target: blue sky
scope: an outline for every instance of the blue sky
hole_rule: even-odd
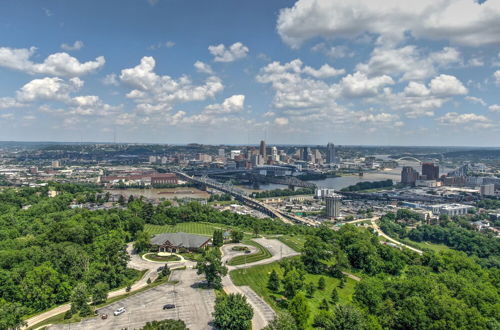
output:
[[[323,144],[329,141],[339,144],[500,146],[500,0],[477,2],[470,0],[375,1],[371,0],[335,1],[306,0],[292,1],[199,1],[183,0],[47,1],[2,1],[0,10],[0,140],[103,141],[170,143],[255,143],[264,138],[271,143]]]

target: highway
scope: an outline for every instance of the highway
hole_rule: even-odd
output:
[[[311,226],[318,226],[319,222],[309,219],[304,218],[291,214],[280,211],[264,203],[250,197],[246,195],[244,191],[233,187],[227,186],[215,180],[204,177],[198,178],[179,171],[175,174],[186,180],[196,183],[206,185],[206,186],[234,196],[238,201],[271,217],[279,219],[288,224],[300,223]]]

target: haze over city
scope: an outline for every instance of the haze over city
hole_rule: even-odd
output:
[[[331,140],[340,144],[500,146],[500,102],[498,95],[500,80],[499,28],[500,8],[498,1],[400,1],[394,2],[356,1],[345,3],[338,1],[182,1],[178,0],[70,1],[5,1],[0,4],[0,140],[39,141],[102,141],[172,143],[220,143],[243,144],[265,139],[271,143],[324,144]]]

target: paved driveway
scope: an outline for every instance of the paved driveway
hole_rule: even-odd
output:
[[[239,293],[244,295],[249,303],[253,308],[254,312],[254,316],[252,320],[252,329],[256,330],[264,328],[270,321],[274,319],[275,313],[273,309],[248,286],[236,286],[232,281],[229,274],[222,279],[223,286],[226,293]],[[258,239],[252,239],[270,251],[272,256],[269,258],[246,264],[235,266],[231,266],[227,265],[229,271],[237,269],[247,268],[259,265],[271,263],[285,258],[300,254],[289,247],[277,239],[257,238]],[[231,248],[235,245],[244,245],[242,244],[231,244],[227,245],[224,245],[222,249],[224,254],[223,261],[228,260],[238,255],[245,254],[241,251],[232,251]],[[252,253],[256,250],[253,246]]]
[[[108,314],[108,319],[104,320],[96,317],[74,324],[70,324],[70,329],[121,329],[125,328],[132,329],[142,328],[147,321],[170,319],[179,319],[184,320],[190,330],[199,330],[212,329],[211,323],[213,319],[212,314],[214,310],[215,294],[213,290],[202,289],[197,287],[203,280],[202,276],[197,275],[195,269],[190,268],[185,270],[173,271],[171,279],[180,281],[175,286],[168,284],[164,284],[119,301],[99,310],[99,312]],[[126,307],[126,312],[118,316],[113,316],[113,311],[121,307]],[[67,325],[54,325],[48,329],[69,329]],[[175,304],[176,308],[168,310],[161,308],[166,304]]]

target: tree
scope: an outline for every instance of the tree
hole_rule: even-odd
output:
[[[337,288],[333,288],[331,295],[331,301],[333,305],[337,304],[339,300],[339,296]]]
[[[275,292],[279,291],[280,287],[280,280],[279,276],[276,271],[276,270],[273,269],[269,277],[268,282],[268,286],[267,284],[268,289],[274,292]]]
[[[118,201],[118,202],[121,206],[125,206],[126,202],[125,203],[125,199],[123,195],[120,195]]]
[[[329,306],[328,301],[324,298],[321,302],[319,306],[319,309],[322,310],[329,310]]]
[[[202,260],[197,262],[197,274],[204,274],[207,282],[208,287],[216,289],[221,289],[221,277],[226,275],[228,270],[222,263],[221,258],[220,252],[216,249],[212,249],[205,252]]]
[[[109,287],[107,283],[99,282],[94,287],[92,291],[92,303],[95,305],[105,302],[107,300]]]
[[[151,277],[150,279],[148,276],[147,283],[148,285],[152,283]]]
[[[240,243],[244,236],[244,233],[240,231],[234,230],[232,230],[231,233],[231,241],[234,243]]]
[[[298,330],[296,325],[295,320],[291,315],[285,312],[279,312],[276,316],[263,330]]]
[[[131,286],[129,283],[126,288],[126,292],[130,292],[131,290]]]
[[[27,312],[25,307],[18,303],[11,303],[4,300],[0,297],[0,329],[17,329],[27,324],[23,320],[23,315]]]
[[[334,309],[334,316],[332,320],[332,329],[347,330],[354,330],[363,329],[364,325],[364,318],[361,312],[356,308],[350,305],[337,305]]]
[[[316,290],[316,286],[311,282],[310,282],[306,284],[306,293],[308,298],[312,298],[313,297]]]
[[[318,289],[320,290],[324,290],[326,285],[326,283],[324,277],[320,277],[318,281]]]
[[[315,236],[313,237],[309,237],[305,243],[302,252],[301,259],[304,265],[309,272],[314,274],[318,274],[322,272],[326,269],[326,263],[331,257],[330,245],[319,239]]]
[[[89,292],[86,283],[79,283],[74,289],[70,299],[71,305],[71,312],[74,314],[78,313],[82,316],[86,316],[91,314],[91,310],[88,304],[89,300]]]
[[[223,231],[221,230],[215,230],[213,234],[213,238],[212,243],[213,241],[213,246],[217,247],[221,247],[223,244]]]
[[[303,280],[301,276],[298,272],[297,270],[293,269],[289,271],[288,271],[283,280],[284,291],[286,291],[284,293],[286,297],[291,298],[295,296],[298,290],[300,290],[303,286]]]
[[[288,309],[291,315],[295,320],[296,324],[300,330],[306,327],[310,315],[310,311],[309,306],[305,297],[302,292],[298,292],[295,296],[290,302]]]
[[[157,321],[147,322],[143,328],[140,330],[188,330],[184,321],[180,320],[176,320],[168,319],[169,320]]]
[[[255,237],[258,237],[260,232],[260,228],[259,224],[255,223],[252,227],[253,233]]]
[[[171,273],[171,271],[169,267],[168,268],[168,264],[165,264],[163,268],[160,273],[160,276],[163,277],[169,276]]]
[[[344,288],[345,286],[346,281],[346,277],[345,275],[341,277],[340,280],[339,286],[340,288]]]
[[[139,253],[143,252],[148,251],[151,245],[150,242],[150,235],[143,231],[141,231],[136,234],[136,240],[134,244],[134,249]]]
[[[251,328],[251,321],[254,313],[252,307],[246,302],[246,297],[240,294],[230,294],[226,296],[219,296],[216,300],[214,315],[214,323],[220,330],[247,330]]]

